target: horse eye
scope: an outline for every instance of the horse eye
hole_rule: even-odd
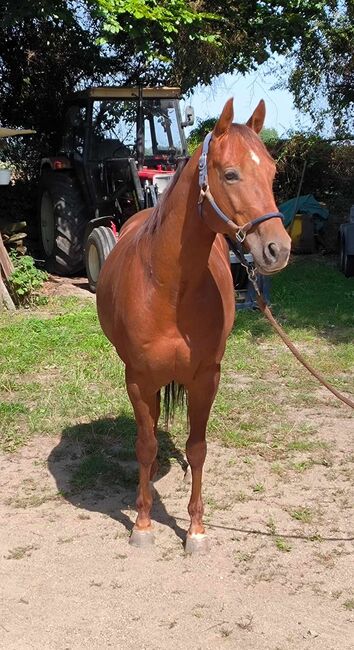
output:
[[[225,171],[224,176],[227,181],[231,181],[230,182],[239,180],[239,175],[237,171],[233,169]]]

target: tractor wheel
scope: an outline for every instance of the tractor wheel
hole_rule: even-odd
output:
[[[354,255],[349,255],[344,252],[343,255],[343,260],[342,265],[343,263],[343,269],[342,269],[345,276],[345,277],[349,278],[350,277],[354,277]]]
[[[86,207],[76,180],[66,173],[48,171],[43,174],[40,182],[39,205],[39,213],[40,237],[48,271],[61,275],[73,275],[82,270],[84,265],[83,260],[84,234],[87,221],[87,214]]]
[[[100,226],[93,229],[87,239],[85,250],[85,256],[86,272],[90,288],[91,291],[95,293],[100,271],[107,257],[116,244],[117,240],[111,228],[106,226]]]
[[[340,269],[343,274],[348,278],[354,276],[354,255],[347,254],[347,242],[343,233],[340,240]]]
[[[345,249],[345,237],[343,233],[340,233],[339,238],[339,249],[340,255],[339,262],[340,270],[343,274],[344,272]]]

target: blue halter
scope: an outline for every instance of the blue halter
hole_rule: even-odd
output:
[[[244,242],[248,232],[255,226],[265,221],[275,218],[279,218],[284,222],[284,215],[279,212],[273,212],[267,213],[246,223],[242,226],[239,226],[232,221],[219,207],[216,203],[212,194],[211,194],[208,182],[207,157],[210,143],[212,139],[212,131],[205,138],[203,143],[202,152],[199,161],[199,178],[200,194],[198,202],[200,216],[202,216],[202,205],[204,198],[207,198],[219,218],[223,220],[226,224],[230,226],[235,233],[235,237],[237,241],[237,252],[238,254],[242,253],[242,257],[244,260],[241,244]]]

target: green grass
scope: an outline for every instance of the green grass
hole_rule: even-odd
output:
[[[280,537],[276,537],[275,540],[275,545],[278,550],[282,552],[290,552],[292,547],[291,546],[287,541]]]
[[[263,484],[258,483],[254,485],[253,484],[252,491],[256,493],[263,493],[265,490],[265,488]]]
[[[290,543],[289,543],[283,538],[278,535],[277,536],[276,525],[272,517],[270,517],[267,522],[266,525],[270,535],[271,535],[274,542],[275,546],[279,551],[284,552],[290,552],[292,547]]]
[[[32,310],[20,310],[14,315],[0,312],[0,449],[13,452],[33,436],[58,434],[80,446],[84,453],[73,474],[73,488],[78,489],[116,480],[118,467],[122,480],[128,480],[121,461],[134,459],[135,426],[124,382],[124,368],[112,347],[100,330],[94,304],[73,298],[51,299],[48,305]],[[315,462],[312,456],[326,447],[315,428],[294,421],[291,412],[322,404],[316,394],[317,385],[293,358],[261,315],[255,312],[240,312],[227,345],[220,388],[209,422],[209,437],[236,447],[248,458],[257,453],[279,468],[278,460],[289,459],[288,467],[298,472],[306,471]],[[303,348],[307,357],[339,388],[353,393],[354,346],[352,332],[354,321],[354,281],[344,279],[330,262],[299,259],[273,279],[272,298],[275,312],[292,338]],[[186,436],[186,418],[182,415],[177,417],[170,433],[160,432],[160,454],[162,463],[180,462]]]
[[[353,611],[354,609],[354,598],[350,598],[352,599],[349,599],[343,603],[344,608],[348,610],[349,611]]]
[[[312,511],[308,508],[304,507],[299,507],[298,509],[294,510],[290,513],[290,516],[294,519],[303,523],[311,523],[313,519],[313,515]]]

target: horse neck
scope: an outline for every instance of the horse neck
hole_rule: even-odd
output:
[[[195,153],[183,170],[179,179],[161,206],[162,211],[161,222],[151,238],[151,266],[154,277],[158,280],[159,284],[171,287],[186,283],[190,286],[199,284],[202,274],[206,272],[210,253],[216,234],[205,224],[198,210],[199,187],[198,178],[198,153]]]

